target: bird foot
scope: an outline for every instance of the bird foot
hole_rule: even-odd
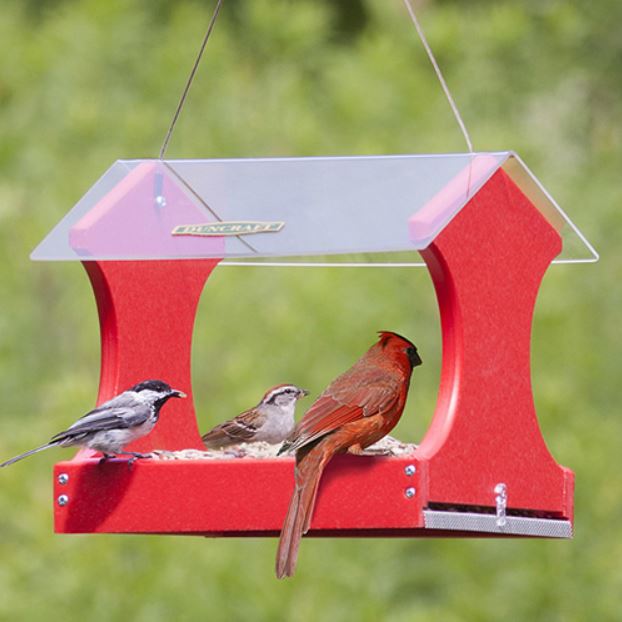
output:
[[[128,455],[132,457],[128,461],[128,469],[132,469],[133,464],[139,459],[148,459],[152,458],[152,454],[147,454],[136,452],[127,452],[119,452],[119,455]]]
[[[99,459],[98,464],[99,465],[100,465],[104,463],[108,460],[116,456],[113,455],[115,454],[111,454],[103,453],[103,456]]]

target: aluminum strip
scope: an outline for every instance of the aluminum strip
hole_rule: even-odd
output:
[[[499,527],[495,514],[486,514],[429,510],[424,510],[425,529],[479,532],[507,535],[527,536],[557,538],[572,538],[572,522],[565,520],[532,518],[512,516],[507,516],[505,525]]]

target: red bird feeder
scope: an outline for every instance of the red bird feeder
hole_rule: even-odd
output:
[[[323,477],[311,529],[315,535],[466,535],[568,537],[572,535],[574,473],[556,463],[542,437],[535,412],[530,381],[530,340],[533,309],[542,277],[552,261],[595,261],[596,253],[514,153],[235,160],[117,161],[33,253],[33,260],[82,260],[93,285],[100,317],[102,361],[98,404],[145,378],[161,378],[189,394],[190,400],[172,401],[153,432],[128,448],[134,450],[202,448],[191,399],[190,351],[196,308],[206,280],[219,262],[265,262],[289,265],[327,255],[335,262],[363,252],[384,261],[388,252],[419,251],[434,281],[440,309],[443,345],[442,373],[436,413],[422,443],[411,455],[384,457],[339,456],[329,464]],[[280,530],[293,486],[293,458],[205,460],[137,461],[130,471],[123,460],[98,464],[97,454],[82,449],[73,459],[55,465],[55,531],[63,533],[140,533],[216,535],[274,535]]]

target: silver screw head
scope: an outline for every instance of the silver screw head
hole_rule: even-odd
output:
[[[410,499],[414,497],[416,493],[416,489],[413,487],[406,488],[404,495],[405,493],[406,498]]]
[[[408,476],[412,476],[416,473],[416,469],[415,465],[414,465],[410,464],[412,465],[407,465],[404,470],[405,474]]]
[[[58,496],[57,501],[58,505],[62,507],[66,505],[69,501],[69,497],[68,496],[63,494]]]
[[[59,473],[57,480],[59,484],[64,485],[68,483],[69,479],[69,475],[66,473],[61,473],[60,475]]]

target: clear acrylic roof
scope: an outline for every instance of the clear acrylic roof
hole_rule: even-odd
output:
[[[86,260],[224,258],[226,263],[259,263],[273,265],[340,264],[417,265],[422,262],[416,250],[425,248],[499,167],[504,170],[563,236],[563,250],[557,261],[594,261],[598,257],[594,249],[513,152],[494,153],[296,158],[189,160],[120,160],[113,164],[30,255],[35,260]]]

